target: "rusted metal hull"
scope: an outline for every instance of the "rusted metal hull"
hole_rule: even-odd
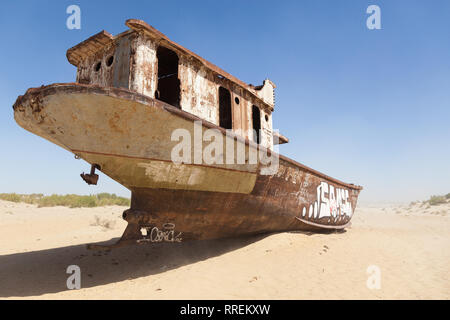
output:
[[[181,241],[192,239],[207,239],[233,237],[241,235],[296,230],[343,229],[350,223],[361,187],[341,182],[280,155],[277,171],[270,175],[261,174],[261,164],[205,164],[174,164],[169,157],[176,142],[171,141],[171,131],[181,127],[195,135],[194,121],[201,121],[197,117],[154,99],[123,89],[76,84],[56,84],[50,86],[27,90],[26,94],[18,98],[14,106],[16,122],[24,128],[72,152],[93,165],[98,165],[103,172],[132,191],[131,208],[124,212],[124,219],[130,223],[118,245],[140,242]],[[225,136],[225,131],[208,122],[202,121],[201,133],[212,128],[221,130]],[[254,147],[248,140],[238,139],[236,143],[244,144],[247,151]]]

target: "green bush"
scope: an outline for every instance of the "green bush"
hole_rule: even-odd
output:
[[[15,193],[10,193],[12,194],[0,194],[0,199],[3,200],[13,202],[21,202],[22,199],[21,196]]]
[[[71,208],[91,207],[96,207],[97,205],[97,201],[95,197],[93,196],[77,196],[79,197],[75,197],[70,201],[69,206]]]
[[[428,201],[430,205],[437,205],[442,204],[447,202],[445,196],[431,196],[429,201]]]
[[[19,195],[21,194],[10,193],[12,194],[0,194],[0,200],[15,202],[21,202],[31,204],[35,204],[39,207],[46,207],[63,206],[73,208],[89,207],[108,206],[118,205],[119,206],[130,206],[130,199],[107,193],[102,193],[95,195],[74,195],[76,194],[61,195],[53,194],[49,196],[45,196],[41,194]]]
[[[114,194],[104,193],[100,193],[96,195],[99,200],[106,199],[115,199],[118,197]]]
[[[121,197],[117,197],[119,198],[115,199],[115,205],[122,206],[130,206],[131,204],[131,203],[130,199]]]

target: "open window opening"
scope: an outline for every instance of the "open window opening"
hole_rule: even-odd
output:
[[[160,46],[157,51],[158,69],[158,84],[157,91],[154,97],[178,108],[180,108],[180,82],[178,77],[179,59],[177,54],[173,51],[164,47]]]
[[[252,108],[252,120],[254,133],[253,136],[253,140],[258,144],[262,143],[261,142],[261,115],[260,110],[257,106],[253,105]]]
[[[230,91],[223,87],[219,87],[219,123],[220,127],[222,127],[226,129],[232,129],[232,115],[231,100],[231,96]]]

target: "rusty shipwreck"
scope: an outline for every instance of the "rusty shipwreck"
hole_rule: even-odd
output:
[[[342,229],[349,225],[361,187],[339,181],[276,153],[274,147],[289,140],[272,129],[272,114],[274,110],[274,83],[267,79],[259,86],[248,85],[197,55],[176,43],[143,21],[130,19],[125,22],[130,29],[116,36],[102,31],[67,51],[68,61],[78,68],[76,83],[55,84],[29,89],[24,95],[19,97],[13,107],[16,122],[25,129],[60,146],[91,164],[91,173],[81,175],[87,183],[96,184],[98,177],[94,170],[99,170],[129,189],[132,194],[131,207],[122,214],[128,225],[121,239],[110,248],[132,243],[232,237],[247,234],[299,230]],[[214,155],[232,160],[211,162],[196,156],[203,153],[195,147],[180,161],[173,161],[173,153],[180,140],[173,139],[174,132],[181,129],[191,137],[204,136],[213,129],[225,140]],[[268,163],[258,158],[252,162],[256,150],[263,151],[267,157],[277,160],[275,170],[268,171]],[[245,150],[244,156],[238,159],[239,150]]]

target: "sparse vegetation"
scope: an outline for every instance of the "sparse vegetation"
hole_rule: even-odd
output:
[[[111,221],[106,219],[101,219],[97,216],[95,216],[95,220],[89,225],[94,226],[99,226],[104,228],[105,229],[113,229],[115,224],[115,221]]]
[[[423,203],[429,205],[426,207],[439,205],[441,204],[450,203],[450,192],[449,194],[440,196],[435,196],[437,195],[431,196],[429,200],[423,202]]]
[[[445,196],[431,196],[428,202],[431,205],[437,205],[446,203],[447,201]]]
[[[17,202],[22,202],[30,204],[35,204],[37,200],[38,199],[43,197],[43,194],[36,194],[22,195],[14,193],[2,193],[4,194],[0,194],[0,199],[2,200],[14,202],[19,203]]]
[[[0,195],[0,200],[9,201],[19,203],[35,204],[39,207],[46,207],[63,206],[73,208],[89,207],[108,206],[116,205],[121,206],[130,206],[130,199],[107,193],[102,193],[95,195],[74,195],[76,194],[60,195],[54,194],[49,196],[45,196],[42,194],[32,194],[28,195],[12,193],[4,193]]]

